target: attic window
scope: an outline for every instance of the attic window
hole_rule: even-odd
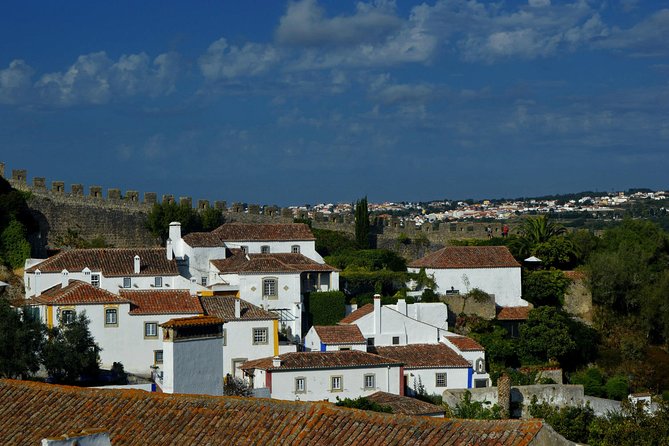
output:
[[[261,253],[264,254],[269,254],[270,252],[270,246],[268,245],[265,245],[261,246]]]
[[[100,275],[98,274],[91,274],[91,286],[98,288],[99,288],[100,284]]]
[[[300,252],[300,246],[298,245],[292,245],[291,248],[291,252],[297,254],[301,253]]]
[[[123,280],[123,288],[131,288],[131,278],[129,277],[124,277]]]

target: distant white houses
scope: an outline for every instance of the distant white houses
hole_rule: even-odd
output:
[[[367,341],[360,330],[357,325],[336,325],[334,326],[312,326],[305,338],[304,346],[306,351],[320,351],[355,350],[367,352]]]
[[[494,297],[496,305],[503,307],[527,306],[528,302],[522,299],[521,280],[521,267],[505,246],[448,246],[409,264],[408,272],[418,273],[423,267],[427,275],[433,277],[437,286],[435,292],[442,294],[464,294],[475,288],[480,289]]]

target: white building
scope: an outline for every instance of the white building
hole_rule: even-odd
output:
[[[471,388],[473,371],[471,365],[468,361],[445,344],[437,343],[435,344],[416,344],[400,346],[375,347],[373,351],[381,356],[403,363],[404,384],[407,395],[417,395],[421,386],[428,395],[436,394],[441,395],[446,389],[454,389]]]
[[[433,277],[437,286],[434,291],[440,294],[464,294],[475,288],[480,289],[494,296],[495,302],[498,306],[506,307],[511,306],[525,306],[530,303],[522,299],[521,282],[521,267],[505,246],[448,246],[409,264],[408,272],[418,273],[423,267],[427,275]]]
[[[338,399],[364,397],[380,390],[399,395],[403,394],[403,380],[402,363],[374,354],[352,350],[344,351],[287,353],[276,357],[270,357],[248,362],[242,366],[255,389],[268,389],[271,399],[311,401],[326,401],[334,402]]]
[[[114,362],[121,362],[127,372],[150,377],[151,367],[162,363],[162,344],[159,337],[158,325],[174,317],[187,317],[202,313],[202,309],[196,296],[191,296],[188,290],[168,290],[122,291],[120,296],[78,280],[64,280],[62,284],[55,285],[26,302],[38,310],[41,319],[49,328],[70,322],[79,314],[84,312],[89,320],[89,331],[101,349],[100,356],[102,368],[110,368]]]
[[[396,306],[382,306],[380,296],[375,295],[373,304],[368,304],[354,311],[341,320],[339,324],[350,324],[357,325],[364,336],[367,340],[368,346],[382,346],[433,343],[438,343],[443,335],[453,335],[443,327],[447,327],[446,319],[440,322],[441,328],[412,318],[407,316],[408,308],[404,299],[399,299]],[[425,307],[447,319],[447,306],[441,302]],[[420,314],[424,314],[424,310],[415,310]],[[419,307],[426,304],[417,304]]]
[[[489,374],[486,372],[485,351],[484,347],[473,339],[465,336],[460,336],[455,335],[451,336],[444,336],[441,341],[469,362],[472,369],[472,374],[469,378],[468,384],[468,388],[475,388],[488,387],[491,383]]]
[[[367,352],[367,342],[357,325],[337,325],[335,326],[312,326],[304,339],[304,346],[307,351],[320,351],[355,350]]]
[[[222,395],[224,378],[228,376],[244,377],[240,368],[246,361],[279,354],[282,347],[294,350],[294,346],[280,346],[279,340],[277,316],[238,298],[226,296],[201,296],[201,303],[208,315],[170,320],[163,324],[163,365],[156,370],[156,382],[164,393],[198,393],[216,395]]]

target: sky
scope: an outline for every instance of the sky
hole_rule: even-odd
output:
[[[347,2],[343,0],[245,1],[20,1],[7,0],[0,15],[0,158],[7,170],[25,168],[30,176],[75,183],[218,200],[285,205],[327,202],[349,202],[366,195],[371,202],[533,196],[568,192],[625,190],[634,187],[669,189],[669,0],[545,0],[511,1],[456,0]]]

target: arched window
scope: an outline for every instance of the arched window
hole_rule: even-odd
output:
[[[479,373],[485,373],[485,363],[483,359],[481,358],[480,358],[476,360],[476,372]]]

